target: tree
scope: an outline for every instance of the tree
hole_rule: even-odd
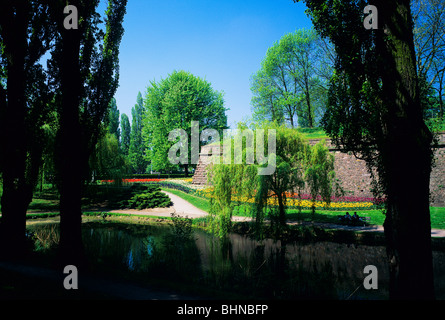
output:
[[[443,35],[445,32],[445,2],[438,0],[414,0],[411,5],[413,13],[414,29],[414,40],[416,51],[416,57],[417,69],[419,74],[425,82],[426,86],[434,90],[437,95],[437,110],[435,115],[443,119],[445,113],[445,108],[443,99],[445,86],[444,80],[445,76],[445,39]]]
[[[255,197],[256,209],[255,211],[257,215],[264,215],[264,211],[270,208],[272,220],[277,223],[277,230],[284,230],[286,227],[286,217],[287,199],[289,195],[294,196],[296,191],[303,189],[305,184],[304,177],[304,173],[306,164],[304,160],[309,149],[309,145],[305,142],[300,134],[293,129],[277,125],[267,127],[268,130],[272,129],[276,130],[276,171],[271,175],[258,176],[257,192]],[[276,206],[268,206],[268,200],[272,198],[276,199]]]
[[[294,129],[274,123],[265,123],[262,127],[258,127],[254,134],[256,142],[258,141],[256,135],[260,134],[269,135],[269,130],[274,130],[276,139],[276,151],[268,156],[275,158],[276,167],[274,173],[267,175],[258,175],[258,169],[267,165],[258,163],[248,164],[246,158],[249,148],[248,140],[243,140],[243,160],[241,164],[223,164],[221,160],[219,164],[213,164],[210,168],[211,183],[213,187],[211,199],[211,213],[213,231],[223,237],[230,228],[230,222],[234,208],[249,199],[254,199],[250,208],[255,222],[258,235],[260,235],[265,216],[268,214],[275,231],[279,237],[287,226],[286,217],[287,201],[288,197],[297,197],[305,187],[309,188],[314,199],[320,195],[329,204],[334,187],[335,174],[333,164],[333,157],[324,143],[320,143],[313,147],[306,143],[299,132]],[[264,137],[265,144],[264,148],[268,150],[269,139]],[[256,143],[253,148],[256,155]]]
[[[331,196],[334,192],[337,195],[344,193],[342,189],[335,179],[335,169],[334,167],[335,159],[334,155],[330,153],[329,149],[326,145],[325,141],[322,140],[313,146],[306,154],[306,166],[304,175],[307,187],[309,189],[312,199],[312,212],[315,213],[315,200],[319,194],[327,205],[330,203]]]
[[[117,140],[116,136],[108,131],[103,134],[97,144],[96,147],[94,160],[93,160],[91,165],[99,177],[103,177],[114,180],[117,185],[121,185],[120,184],[126,172],[127,166],[126,160],[124,156],[120,151],[119,141]]]
[[[308,11],[317,30],[323,37],[328,37],[333,44],[337,55],[334,74],[329,91],[329,102],[323,122],[323,126],[336,145],[346,151],[351,151],[365,160],[371,173],[374,167],[378,176],[373,182],[386,197],[386,217],[384,225],[387,242],[387,253],[390,269],[390,298],[434,298],[434,291],[431,244],[431,227],[429,209],[429,184],[432,156],[431,144],[432,136],[423,120],[420,100],[410,1],[406,0],[385,1],[380,0],[373,3],[378,9],[378,30],[366,30],[363,25],[363,14],[367,1],[338,1],[305,0]]]
[[[255,118],[262,118],[266,117],[272,121],[276,120],[282,123],[285,119],[293,127],[295,127],[295,119],[298,119],[298,124],[303,127],[315,127],[318,112],[324,109],[325,97],[327,90],[326,73],[329,69],[320,64],[325,53],[315,31],[302,29],[285,35],[268,50],[266,56],[261,64],[261,69],[252,76],[252,85],[251,89],[254,95],[252,103]]]
[[[130,138],[131,128],[128,116],[126,114],[122,114],[120,123],[121,129],[121,144],[120,142],[122,152],[124,156],[128,156],[129,152],[129,148],[131,139]]]
[[[147,162],[144,157],[145,149],[142,136],[142,122],[144,111],[144,104],[142,95],[139,91],[137,98],[137,102],[132,109],[132,122],[130,135],[129,154],[129,161],[132,166],[135,173],[145,173],[147,169]]]
[[[115,135],[117,139],[117,141],[119,141],[121,132],[119,125],[119,117],[120,113],[117,107],[116,100],[115,98],[112,98],[110,104],[109,112],[108,117],[108,129],[110,133]]]
[[[72,264],[77,266],[83,263],[83,251],[81,235],[81,199],[84,181],[90,177],[89,158],[93,153],[101,132],[101,125],[107,117],[111,99],[114,95],[117,88],[119,67],[118,62],[119,46],[123,33],[122,22],[125,14],[126,0],[109,0],[105,22],[105,32],[98,27],[100,20],[100,15],[96,12],[99,1],[92,1],[74,0],[69,3],[77,7],[80,18],[77,29],[66,29],[64,25],[66,1],[60,1],[52,2],[51,10],[51,16],[57,27],[57,38],[49,65],[50,69],[58,94],[56,98],[60,122],[57,140],[56,166],[59,174],[60,209],[61,216],[60,229],[60,251],[62,264]]]
[[[21,0],[4,2],[0,11],[0,55],[0,135],[3,139],[0,143],[0,174],[3,180],[3,192],[1,200],[2,214],[0,235],[3,255],[18,256],[24,252],[26,227],[26,213],[28,206],[32,199],[33,191],[37,181],[45,142],[43,126],[47,120],[50,109],[51,94],[46,83],[45,73],[39,61],[49,48],[53,35],[54,30],[48,18],[49,4],[45,1],[25,1]]]
[[[185,71],[175,71],[166,78],[157,83],[153,81],[147,90],[145,102],[146,111],[144,118],[144,128],[143,132],[147,153],[154,170],[172,170],[175,166],[168,161],[168,152],[174,143],[168,140],[169,132],[176,129],[183,129],[190,137],[192,130],[192,121],[199,122],[199,135],[204,129],[216,129],[222,138],[222,130],[227,128],[227,118],[225,112],[223,94],[213,89],[210,83]],[[191,159],[192,144],[188,142],[187,159]],[[187,177],[190,161],[183,165]],[[192,165],[197,165],[197,159],[192,159]],[[200,141],[200,146],[207,142]]]

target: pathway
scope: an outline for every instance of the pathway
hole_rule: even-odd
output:
[[[173,202],[173,206],[166,208],[159,208],[139,210],[124,209],[122,210],[113,210],[109,212],[116,213],[120,213],[141,215],[166,216],[170,217],[173,212],[180,217],[197,218],[203,217],[209,214],[208,213],[198,208],[187,201],[178,196],[166,191],[161,191],[168,195]]]

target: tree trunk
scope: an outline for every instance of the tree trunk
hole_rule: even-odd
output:
[[[189,176],[189,166],[188,164],[184,164],[184,176],[187,177]]]
[[[8,72],[7,89],[2,95],[2,99],[8,99],[2,101],[1,128],[2,132],[1,161],[3,176],[2,217],[0,234],[1,236],[2,256],[17,257],[23,254],[25,247],[26,219],[26,212],[32,197],[32,188],[26,178],[26,159],[27,155],[26,144],[26,127],[25,123],[26,109],[26,103],[25,90],[26,86],[25,63],[25,58],[27,50],[27,36],[28,6],[22,2],[15,7],[11,4],[7,5],[2,9],[5,16],[1,16],[5,23],[4,28],[8,27],[16,32],[3,32],[4,55],[8,58],[6,67]]]
[[[81,234],[81,228],[82,218],[81,205],[82,179],[83,175],[82,168],[83,159],[82,152],[82,133],[80,123],[79,109],[80,97],[80,68],[79,64],[80,42],[80,33],[78,29],[62,30],[62,40],[63,50],[61,68],[62,104],[60,114],[60,128],[59,135],[60,147],[59,151],[60,189],[60,211],[61,215],[60,226],[60,255],[61,263],[65,265],[74,265],[78,267],[84,264],[84,258]]]
[[[413,39],[410,0],[389,1],[381,0],[376,3],[379,13],[379,25],[383,25],[385,34],[389,36],[386,42],[380,42],[385,68],[382,68],[383,96],[388,100],[384,102],[388,110],[383,119],[386,138],[381,144],[380,153],[384,170],[380,173],[385,175],[387,198],[387,211],[384,225],[387,242],[387,252],[390,268],[390,299],[434,299],[434,286],[431,241],[431,227],[429,207],[429,184],[431,168],[432,152],[431,148],[432,136],[422,120],[422,112],[420,100]]]
[[[439,82],[439,89],[438,93],[439,99],[439,113],[438,117],[441,119],[444,119],[444,111],[443,94],[443,81],[444,75],[443,73]]]
[[[32,197],[32,192],[28,192],[24,186],[15,187],[13,181],[15,180],[4,176],[3,193],[1,201],[2,207],[2,217],[0,233],[1,235],[1,257],[11,259],[20,258],[24,256],[26,252],[26,212]]]
[[[284,201],[283,197],[281,193],[277,193],[277,196],[279,208],[279,213],[278,220],[280,227],[284,228],[286,225],[286,218]]]
[[[311,103],[310,92],[308,83],[308,79],[306,77],[305,86],[305,94],[307,106],[308,120],[308,124],[309,128],[313,128],[314,124],[313,122],[314,122],[312,115],[312,108]]]

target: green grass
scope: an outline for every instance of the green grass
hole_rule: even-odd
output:
[[[430,207],[431,224],[432,228],[437,229],[445,229],[445,207]]]
[[[28,210],[33,211],[50,211],[59,210],[59,201],[57,200],[52,200],[44,199],[34,198],[28,208]]]
[[[301,133],[302,133],[305,138],[308,139],[328,139],[330,138],[323,129],[324,128],[319,127],[316,127],[312,128],[297,128],[296,130]],[[428,119],[427,123],[432,131],[435,132],[444,132],[445,130],[445,120],[435,119]]]
[[[347,210],[341,211],[321,210],[317,211],[313,215],[311,210],[303,210],[299,214],[297,209],[289,209],[286,217],[290,220],[296,220],[308,222],[312,221],[316,222],[331,223],[338,223],[338,216],[344,216],[348,212],[352,215],[355,211],[361,217],[369,217],[370,219],[369,223],[375,225],[383,225],[385,217],[381,210]]]
[[[297,131],[303,134],[303,136],[307,139],[329,139],[325,132],[322,128],[298,128]]]

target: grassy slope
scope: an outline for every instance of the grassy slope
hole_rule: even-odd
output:
[[[303,136],[307,139],[329,139],[325,132],[322,128],[298,128],[297,131],[303,134]]]

